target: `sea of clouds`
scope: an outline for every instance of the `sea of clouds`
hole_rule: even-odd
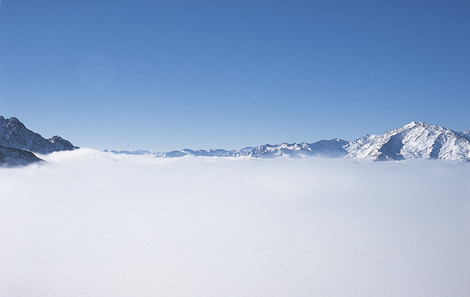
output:
[[[263,160],[255,159],[193,158],[159,159],[148,156],[128,156],[81,149],[46,156],[47,163],[22,168],[0,169],[0,296],[18,297],[121,296],[209,297],[362,296],[462,297],[470,295],[470,164],[438,161],[362,162],[346,159]]]

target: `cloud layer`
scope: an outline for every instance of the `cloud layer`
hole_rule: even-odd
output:
[[[156,159],[149,156],[126,156],[81,149],[77,151],[57,153],[47,156],[47,164],[16,169],[0,169],[0,296],[218,296],[396,296],[468,296],[470,292],[470,185],[470,164],[435,161],[416,161],[377,163],[327,159],[277,160],[184,158],[180,159]]]

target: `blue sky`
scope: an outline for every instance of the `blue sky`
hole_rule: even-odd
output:
[[[102,149],[146,149],[157,151],[185,148],[232,148],[269,143],[312,141],[337,137],[350,139],[399,127],[412,121],[424,121],[458,130],[470,129],[470,1],[464,1],[242,1],[110,1],[98,0],[66,1],[50,0],[36,1],[2,0],[0,11],[0,114],[7,117],[16,116],[30,128],[47,137],[58,134],[80,146]]]

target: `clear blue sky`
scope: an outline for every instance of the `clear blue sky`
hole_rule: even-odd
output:
[[[0,11],[0,115],[18,117],[30,128],[48,137],[58,134],[80,146],[101,149],[146,149],[157,151],[185,148],[232,148],[269,143],[312,141],[337,137],[351,139],[367,133],[379,133],[414,121],[424,121],[458,130],[470,129],[470,1],[412,1],[302,1],[288,0],[178,1],[30,0],[2,0]]]

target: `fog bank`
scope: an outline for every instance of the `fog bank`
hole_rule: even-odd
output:
[[[73,152],[63,152],[45,156],[47,163],[23,168],[0,170],[0,296],[153,296],[196,296],[201,297],[280,296],[402,296],[412,297],[470,296],[470,164],[439,161],[363,162],[346,159],[272,160],[205,158],[156,159],[149,156],[128,156],[81,149]]]

